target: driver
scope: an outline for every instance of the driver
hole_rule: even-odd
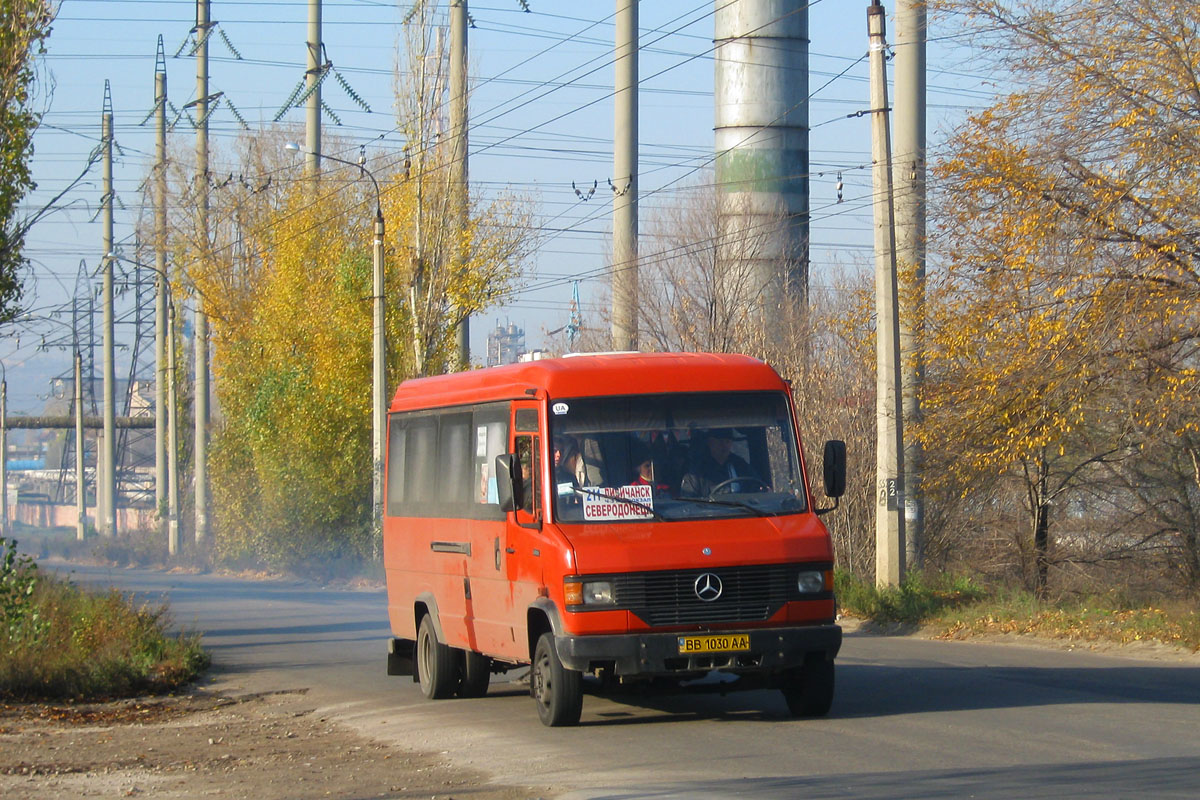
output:
[[[682,479],[679,493],[684,497],[704,497],[709,495],[715,486],[727,482],[728,490],[733,493],[740,492],[752,488],[761,483],[748,463],[732,451],[734,432],[732,428],[715,428],[709,430],[707,436],[707,452],[703,452]],[[753,481],[741,482],[732,480],[741,477],[753,478]]]

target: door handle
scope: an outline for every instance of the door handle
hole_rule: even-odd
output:
[[[500,538],[497,536],[494,541],[495,568],[500,571],[502,564],[500,542]]]
[[[515,554],[516,551],[515,548],[510,547],[506,547],[505,550],[506,553],[512,555],[510,554]]]

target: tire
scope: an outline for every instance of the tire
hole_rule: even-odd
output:
[[[463,658],[461,680],[458,687],[458,696],[465,698],[477,698],[485,696],[489,687],[492,663],[490,658],[473,651],[464,651]]]
[[[582,706],[582,673],[564,667],[558,658],[552,633],[543,633],[537,641],[530,676],[530,690],[535,702],[540,721],[548,727],[570,726],[579,723]]]
[[[790,677],[789,682],[782,690],[790,712],[796,717],[814,717],[825,716],[831,708],[835,685],[835,669],[833,661],[819,655],[808,659],[803,667]]]
[[[459,681],[459,677],[454,650],[439,641],[430,616],[426,615],[422,619],[418,631],[416,646],[417,665],[421,690],[427,699],[443,699],[451,696]]]

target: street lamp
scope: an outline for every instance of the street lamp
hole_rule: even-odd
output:
[[[375,531],[382,532],[384,441],[386,426],[386,360],[384,306],[384,220],[381,209],[381,197],[378,181],[366,165],[365,147],[361,147],[357,164],[322,153],[323,158],[359,169],[362,175],[370,179],[375,193],[376,207],[373,252],[373,347],[372,390],[373,478],[373,524]],[[285,149],[294,152],[303,152],[299,144],[290,142],[285,145]]]

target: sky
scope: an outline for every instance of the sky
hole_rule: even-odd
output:
[[[611,214],[614,0],[475,0],[470,3],[470,174],[473,191],[485,196],[509,189],[533,196],[542,230],[541,246],[518,292],[472,321],[472,357],[482,362],[487,331],[510,321],[525,329],[528,348],[543,346],[543,333],[566,323],[572,283],[578,279],[585,325],[606,298],[606,263]],[[195,61],[184,46],[195,21],[195,0],[63,0],[41,68],[51,87],[31,166],[39,187],[23,203],[27,213],[46,204],[80,174],[98,143],[105,81],[110,83],[115,123],[115,241],[130,244],[146,178],[154,153],[152,110],[157,39],[164,38],[170,101],[178,109],[195,99]],[[870,116],[854,114],[868,107],[866,0],[814,0],[810,5],[811,284],[820,286],[840,270],[871,267]],[[645,0],[640,4],[639,207],[643,232],[648,218],[678,197],[681,189],[709,180],[713,154],[713,0]],[[98,287],[101,243],[99,168],[94,168],[27,237],[29,319],[0,333],[0,359],[9,385],[9,414],[36,413],[44,409],[53,376],[68,374],[72,297],[85,298]],[[372,110],[365,113],[333,79],[325,82],[322,96],[342,122],[325,119],[325,134],[346,144],[327,153],[356,161],[359,145],[385,152],[403,148],[394,113],[394,77],[408,0],[325,0],[321,38],[335,69]],[[222,91],[252,128],[269,127],[305,71],[308,2],[304,0],[212,1],[211,18],[219,24],[210,44],[210,92]],[[932,148],[965,113],[986,105],[994,90],[987,75],[973,74],[956,29],[931,21],[929,60],[930,144]],[[240,171],[227,155],[242,126],[224,104],[210,118],[213,173]],[[128,374],[133,335],[133,293],[117,297],[117,375]],[[171,131],[172,144],[189,151],[194,132],[184,119]],[[595,181],[600,187],[589,201],[578,198],[571,185],[590,188]],[[303,108],[286,112],[281,124],[303,125]],[[835,198],[840,173],[845,201]]]

